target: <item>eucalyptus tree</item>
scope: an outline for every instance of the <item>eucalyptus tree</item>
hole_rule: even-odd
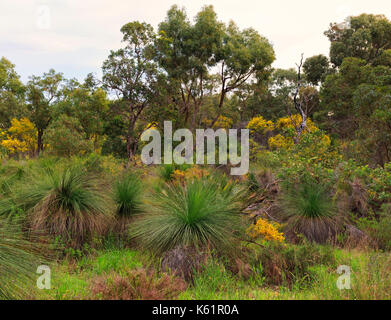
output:
[[[17,118],[26,115],[26,107],[24,101],[25,87],[21,81],[19,76],[15,70],[15,66],[8,60],[4,56],[0,60],[0,125],[2,129],[9,128],[12,118]]]
[[[184,9],[173,6],[168,12],[166,20],[159,25],[159,35],[157,41],[157,60],[162,69],[167,73],[169,81],[176,89],[175,103],[186,124],[193,128],[200,123],[205,112],[202,108],[206,94],[210,95],[217,94],[218,98],[213,114],[212,125],[222,113],[225,99],[228,93],[237,89],[253,78],[266,78],[271,71],[270,66],[275,59],[273,49],[270,43],[253,29],[240,30],[232,21],[227,26],[218,20],[212,6],[206,6],[198,13],[193,25],[189,20]]]
[[[365,163],[371,162],[382,166],[391,160],[391,114],[390,110],[391,102],[390,98],[391,94],[391,67],[382,65],[375,66],[368,64],[365,60],[357,58],[345,58],[338,72],[328,76],[322,86],[321,93],[321,104],[322,108],[326,114],[323,118],[323,126],[342,139],[351,140],[356,140],[361,159]]]
[[[221,114],[224,101],[228,93],[239,88],[251,79],[263,80],[270,76],[272,70],[271,65],[275,58],[273,47],[266,38],[262,37],[257,31],[251,28],[247,29],[241,31],[232,20],[225,29],[222,46],[219,49],[218,53],[219,85],[219,102],[217,106],[216,115],[213,121],[214,123]]]
[[[103,83],[105,87],[115,94],[117,99],[110,105],[110,111],[113,116],[118,116],[125,126],[123,136],[126,142],[127,156],[130,161],[136,152],[138,143],[141,133],[135,131],[136,123],[140,118],[145,110],[150,107],[157,89],[156,84],[158,73],[158,69],[156,64],[152,58],[153,50],[152,45],[155,39],[155,34],[152,26],[148,24],[135,21],[124,25],[121,29],[123,36],[124,47],[116,51],[111,51],[110,54],[103,64]]]
[[[59,103],[54,112],[56,118],[58,118],[64,114],[78,121],[87,140],[93,140],[96,148],[99,137],[103,134],[104,121],[104,116],[108,110],[109,102],[106,91],[99,86],[99,82],[92,74],[88,74],[83,83],[81,83],[73,79],[68,82],[63,91],[64,92],[62,101]]]
[[[172,101],[179,114],[183,119],[183,125],[188,125],[194,129],[195,125],[201,121],[201,109],[204,98],[207,93],[211,93],[209,89],[213,89],[209,86],[213,81],[210,74],[210,68],[214,67],[217,63],[218,53],[222,44],[222,40],[224,32],[224,25],[218,21],[212,6],[205,7],[197,14],[194,25],[189,20],[184,9],[181,9],[174,5],[168,12],[166,18],[159,26],[159,35],[156,42],[156,46],[157,52],[156,59],[161,67],[167,75],[167,79],[173,90],[174,96]]]
[[[43,136],[46,129],[49,125],[53,118],[53,112],[57,104],[62,100],[65,81],[62,73],[56,73],[54,69],[50,69],[49,72],[43,74],[43,76],[32,76],[27,85],[27,97],[29,114],[29,118],[37,129],[38,134],[37,141],[37,152],[38,154],[43,151],[44,147]]]
[[[324,81],[326,76],[331,73],[329,59],[321,54],[310,57],[306,59],[303,65],[303,70],[306,77],[307,81],[311,83],[312,85],[317,86],[319,83]]]
[[[336,23],[332,23],[325,34],[329,39],[331,43],[330,52],[330,60],[336,67],[340,67],[344,59],[348,57],[353,57],[365,60],[368,63],[374,63],[386,50],[391,49],[391,23],[384,15],[362,14],[361,15],[349,18],[347,23],[340,24]]]

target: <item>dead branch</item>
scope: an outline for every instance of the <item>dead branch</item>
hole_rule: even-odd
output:
[[[297,127],[295,123],[291,117],[291,120],[296,130],[295,144],[296,143],[298,143],[302,134],[304,130],[307,126],[307,115],[304,111],[302,107],[302,104],[299,98],[299,96],[301,85],[301,69],[303,64],[303,60],[304,54],[301,54],[301,59],[299,64],[296,64],[298,69],[298,76],[297,87],[294,96],[294,105],[296,110],[301,116],[301,122],[299,127]]]

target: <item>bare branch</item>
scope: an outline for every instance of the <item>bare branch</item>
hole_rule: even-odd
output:
[[[297,87],[294,96],[294,104],[296,111],[300,114],[302,119],[299,127],[298,128],[292,119],[291,117],[291,120],[296,130],[296,134],[295,143],[298,143],[302,134],[302,133],[307,126],[307,113],[303,111],[302,105],[299,99],[299,95],[301,86],[301,69],[303,64],[303,60],[304,54],[302,54],[301,57],[300,64],[296,64],[298,68],[298,76]]]

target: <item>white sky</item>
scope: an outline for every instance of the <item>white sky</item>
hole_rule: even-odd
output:
[[[203,5],[212,4],[220,20],[227,22],[232,19],[242,28],[252,27],[272,42],[277,58],[273,66],[285,68],[294,67],[302,52],[308,57],[320,53],[328,55],[329,42],[323,34],[331,22],[341,22],[348,16],[363,13],[384,14],[391,19],[391,0],[325,0],[321,1],[315,0],[208,0],[63,0],[0,0],[0,56],[4,56],[16,64],[16,69],[24,81],[32,74],[40,75],[52,68],[65,74],[68,78],[75,77],[82,80],[90,71],[100,75],[100,68],[109,51],[120,47],[121,36],[120,29],[125,23],[135,20],[148,22],[155,27],[165,18],[167,10],[174,4],[185,7],[191,20]],[[47,15],[46,8],[50,11]]]

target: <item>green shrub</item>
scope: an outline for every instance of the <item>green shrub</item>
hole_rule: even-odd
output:
[[[391,205],[383,205],[382,209],[379,213],[378,220],[374,216],[372,219],[364,217],[357,220],[358,228],[362,230],[369,235],[371,239],[375,240],[376,243],[379,249],[390,251],[391,249]]]
[[[262,269],[266,277],[266,281],[270,283],[279,285],[284,284],[290,285],[295,284],[306,286],[313,278],[310,267],[318,265],[322,265],[335,266],[335,259],[332,248],[331,246],[323,246],[306,243],[299,245],[290,245],[274,243],[268,243],[264,248],[255,251],[255,254],[252,254],[250,258],[251,264],[257,266],[262,265]]]
[[[79,120],[76,118],[68,116],[64,114],[52,122],[45,131],[43,139],[48,144],[47,151],[48,153],[59,156],[68,157],[79,154],[85,154],[91,152],[93,149],[92,141],[87,139]]]
[[[241,228],[241,219],[239,214],[242,207],[241,201],[244,194],[243,190],[221,177],[210,177],[197,180],[193,180],[184,185],[177,183],[165,185],[160,192],[155,192],[149,202],[149,211],[131,225],[131,235],[138,240],[143,247],[157,253],[161,253],[179,246],[209,246],[220,250],[233,247]]]

